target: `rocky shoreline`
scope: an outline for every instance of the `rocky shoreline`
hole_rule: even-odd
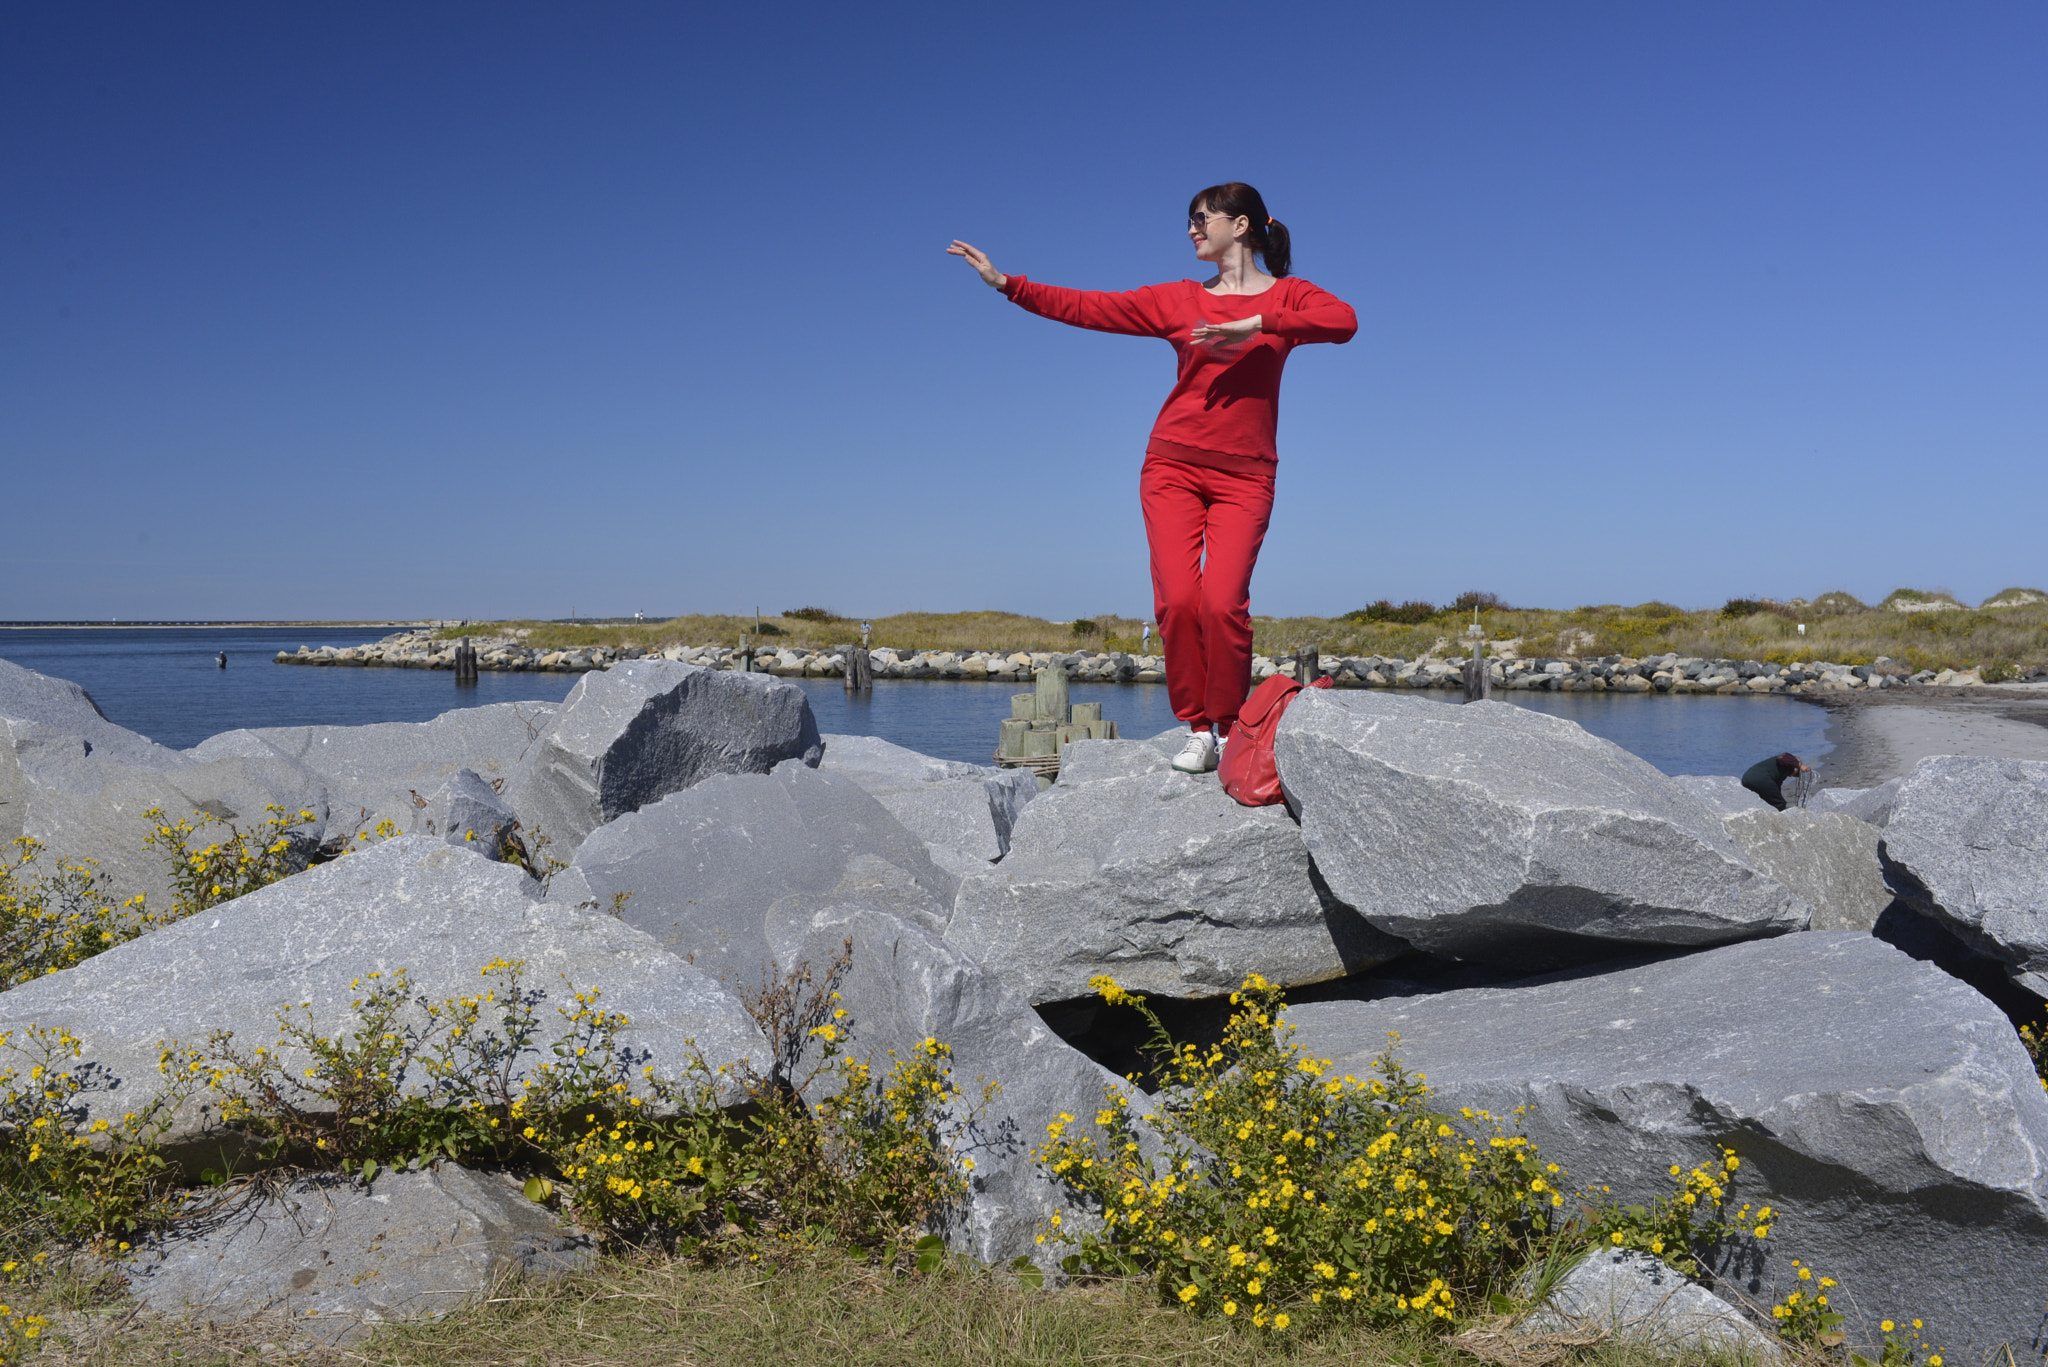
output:
[[[1886,658],[1865,666],[1818,660],[1786,664],[1665,654],[1651,657],[1525,658],[1510,654],[1488,656],[1494,688],[1509,690],[1743,695],[1855,693],[1914,687],[1985,687],[1982,669],[1913,672]],[[510,636],[472,639],[479,671],[578,673],[610,668],[626,660],[657,658],[721,670],[743,670],[790,678],[843,677],[847,648],[677,646],[656,650],[596,646],[542,650]],[[870,653],[874,678],[1031,681],[1038,669],[1057,665],[1075,682],[1163,683],[1163,657],[1082,650],[1071,652],[908,651],[875,646]],[[309,648],[276,654],[279,665],[454,669],[457,643],[431,630],[407,630],[361,646]],[[1461,689],[1467,657],[1455,653],[1417,657],[1325,657],[1320,666],[1339,688]],[[1254,655],[1253,681],[1297,672],[1294,660]]]

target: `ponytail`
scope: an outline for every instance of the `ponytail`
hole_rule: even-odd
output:
[[[1270,215],[1259,192],[1250,185],[1240,182],[1231,182],[1210,187],[1200,192],[1190,201],[1189,216],[1205,203],[1211,211],[1233,217],[1244,216],[1250,220],[1250,243],[1264,263],[1266,271],[1276,278],[1287,278],[1291,269],[1291,238],[1287,227]]]
[[[1269,219],[1258,249],[1264,260],[1267,272],[1277,278],[1285,278],[1290,274],[1291,260],[1291,241],[1289,231],[1283,223]]]

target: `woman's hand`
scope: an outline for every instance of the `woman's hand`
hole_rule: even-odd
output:
[[[962,257],[974,268],[985,283],[994,288],[1001,289],[1007,282],[1008,277],[995,268],[987,256],[975,247],[956,239],[947,250],[948,254]]]
[[[1246,319],[1217,323],[1203,323],[1190,330],[1191,343],[1216,347],[1251,340],[1259,334],[1262,326],[1262,315],[1254,315]]]

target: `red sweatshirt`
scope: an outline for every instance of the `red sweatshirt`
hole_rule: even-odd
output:
[[[1015,303],[1044,317],[1093,330],[1166,339],[1175,347],[1178,376],[1153,428],[1146,452],[1209,466],[1270,473],[1276,462],[1277,404],[1283,365],[1293,346],[1311,342],[1345,343],[1357,332],[1353,308],[1304,279],[1288,276],[1258,295],[1216,295],[1190,279],[1123,292],[1086,291],[1043,285],[1012,274],[1002,289]],[[1260,315],[1260,333],[1244,343],[1216,346],[1191,343],[1190,332],[1198,323],[1231,321]]]

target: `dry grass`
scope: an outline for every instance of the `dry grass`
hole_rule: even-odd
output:
[[[1664,604],[1488,611],[1480,618],[1491,639],[1519,639],[1524,657],[1563,653],[1644,655],[1665,652],[1786,663],[1817,658],[1858,665],[1886,655],[1914,670],[1990,666],[2012,671],[2048,665],[2048,602],[2001,609],[1906,613],[1862,607],[1849,598],[1844,610],[1767,611],[1731,619],[1717,610],[1687,611]],[[873,620],[872,644],[900,649],[1001,650],[1137,649],[1140,620],[1103,616],[1094,635],[1076,635],[1070,624],[999,612],[945,614],[907,613]],[[1412,658],[1444,643],[1456,650],[1469,617],[1447,612],[1416,626],[1351,618],[1255,618],[1255,649],[1270,655],[1285,655],[1304,645],[1316,645],[1327,655],[1385,655]],[[586,624],[511,622],[465,628],[472,635],[504,628],[530,628],[529,642],[535,646],[735,644],[755,626],[751,616],[691,616],[663,622]],[[784,633],[758,642],[820,648],[859,639],[859,619],[810,620],[778,617],[766,619]],[[1804,639],[1796,630],[1801,611],[1810,613]]]
[[[34,1361],[71,1367],[205,1367],[287,1361],[318,1367],[709,1367],[953,1367],[1048,1367],[1052,1364],[1128,1367],[1257,1367],[1285,1363],[1311,1367],[1368,1364],[1462,1367],[1521,1360],[1489,1352],[1481,1359],[1418,1332],[1351,1330],[1314,1338],[1272,1336],[1161,1307],[1147,1283],[1026,1292],[982,1274],[899,1275],[860,1264],[827,1260],[777,1273],[708,1269],[665,1261],[614,1260],[583,1276],[556,1281],[508,1283],[488,1300],[433,1323],[386,1327],[343,1351],[316,1349],[258,1324],[199,1326],[111,1309],[68,1325],[66,1336]],[[1528,1356],[1528,1363],[1568,1360],[1589,1367],[1641,1367],[1678,1361],[1610,1343]]]

